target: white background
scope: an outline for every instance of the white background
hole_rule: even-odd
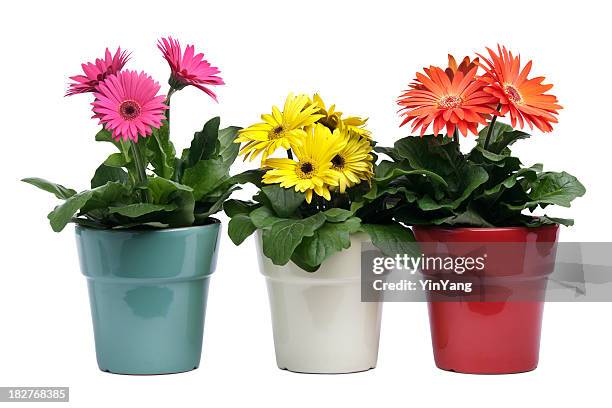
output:
[[[395,99],[420,68],[430,64],[444,65],[448,51],[459,57],[501,42],[534,62],[534,74],[546,76],[564,108],[553,134],[537,135],[516,147],[525,163],[545,162],[545,169],[567,170],[580,178],[589,191],[571,210],[560,209],[551,215],[576,217],[576,227],[562,230],[561,240],[608,241],[612,139],[610,133],[610,13],[600,1],[563,2],[511,1],[432,2],[338,1],[152,2],[106,0],[101,2],[4,2],[0,14],[1,48],[1,224],[3,228],[0,266],[0,386],[70,386],[73,406],[267,406],[271,407],[386,406],[609,406],[612,327],[610,320],[612,304],[547,304],[539,369],[526,375],[476,376],[443,372],[434,367],[425,304],[385,304],[378,368],[364,373],[345,375],[301,375],[279,370],[275,365],[271,326],[264,280],[257,270],[253,239],[236,248],[224,233],[217,271],[212,279],[201,368],[186,374],[148,377],[118,376],[97,371],[85,280],[79,272],[72,226],[59,235],[51,231],[45,217],[57,201],[50,195],[17,181],[26,176],[41,176],[77,189],[86,188],[96,167],[113,148],[93,141],[98,125],[90,118],[90,94],[63,98],[68,76],[80,73],[80,63],[101,56],[104,48],[121,46],[134,52],[128,68],[146,70],[165,86],[169,70],[155,46],[158,37],[171,34],[205,52],[211,62],[220,67],[227,86],[218,87],[219,105],[195,88],[188,88],[173,97],[173,138],[178,148],[185,147],[207,118],[220,114],[224,125],[249,125],[274,104],[281,104],[287,92],[317,92],[347,113],[370,116],[370,129],[383,145],[409,133],[398,127]]]

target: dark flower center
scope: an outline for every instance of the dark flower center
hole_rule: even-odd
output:
[[[272,139],[276,139],[280,137],[284,131],[284,128],[280,125],[271,130],[269,133],[269,138]]]
[[[345,164],[345,160],[342,156],[338,155],[337,155],[333,157],[331,161],[332,164],[335,169],[340,170],[344,168]]]
[[[120,104],[119,108],[119,112],[121,116],[124,120],[132,120],[136,118],[140,115],[141,109],[140,105],[136,102],[132,100],[126,100]]]
[[[439,103],[438,103],[441,108],[449,109],[459,107],[462,103],[463,101],[461,97],[452,95],[448,95],[440,99]]]
[[[522,98],[520,93],[519,92],[514,86],[510,85],[505,85],[504,90],[509,99],[513,102],[517,103],[521,103],[522,102]]]
[[[313,173],[314,169],[314,167],[312,163],[308,162],[301,163],[300,170],[304,177],[308,177],[309,176]]]

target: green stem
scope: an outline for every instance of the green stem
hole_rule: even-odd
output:
[[[169,125],[170,119],[170,115],[171,99],[172,95],[177,91],[175,88],[170,88],[167,94],[166,98],[165,103],[168,107],[167,111],[166,112],[166,119]]]
[[[484,145],[484,149],[487,150],[490,142],[490,139],[492,135],[493,129],[497,119],[497,115],[494,115],[489,124],[487,134]],[[497,109],[495,109],[499,112],[501,108],[501,104],[498,104]]]
[[[177,89],[171,87],[168,92],[167,95],[166,100],[166,104],[169,105],[170,105],[170,101],[172,96],[177,90]]]
[[[458,130],[459,129],[455,128],[453,136],[453,141],[459,145],[459,135]]]
[[[145,186],[147,182],[147,178],[146,171],[143,159],[141,153],[140,149],[136,142],[130,140],[131,147],[134,159],[134,163],[136,170],[136,176],[138,181],[141,186]],[[144,203],[151,203],[150,191],[146,190],[141,192],[141,197]]]

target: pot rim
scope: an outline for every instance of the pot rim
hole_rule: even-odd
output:
[[[212,222],[202,225],[194,225],[183,227],[160,228],[158,229],[131,228],[117,229],[110,228],[106,229],[101,229],[84,226],[85,225],[75,224],[75,230],[80,230],[78,229],[93,231],[113,233],[161,233],[168,232],[166,233],[182,231],[192,229],[209,228],[215,226],[221,226],[221,221],[214,217],[208,217]]]
[[[443,231],[471,232],[496,232],[519,231],[531,231],[551,228],[558,229],[561,224],[551,224],[535,227],[519,226],[497,227],[451,227],[447,226],[425,225],[413,225],[412,228],[417,229],[436,230]]]

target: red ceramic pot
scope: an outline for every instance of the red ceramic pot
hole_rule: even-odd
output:
[[[484,250],[488,256],[483,270],[472,273],[472,280],[477,279],[486,298],[469,296],[448,301],[430,298],[428,303],[434,358],[438,368],[462,373],[485,374],[519,373],[534,370],[538,364],[541,327],[547,276],[553,271],[559,227],[554,225],[537,228],[518,227],[498,228],[462,228],[414,227],[414,233],[425,254],[431,256],[433,252],[459,256]],[[469,273],[462,275],[450,274],[458,281],[471,279]]]

